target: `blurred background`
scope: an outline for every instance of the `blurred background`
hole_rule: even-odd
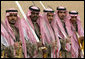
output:
[[[49,6],[53,8],[55,11],[56,9],[56,7],[61,6],[62,6],[66,7],[68,11],[74,10],[78,11],[81,19],[83,30],[84,28],[84,1],[41,1],[46,8]],[[23,18],[23,17],[18,7],[15,2],[16,1],[1,1],[1,20],[5,21],[3,20],[5,20],[5,15],[6,13],[5,12],[7,9],[14,8],[18,10],[20,12],[18,12],[20,17]],[[29,6],[33,5],[32,1],[18,1],[20,4],[22,8],[25,13],[26,15],[29,7]],[[41,10],[41,12],[42,12],[44,8],[42,6],[40,3],[40,1],[33,1],[37,7],[38,6]]]

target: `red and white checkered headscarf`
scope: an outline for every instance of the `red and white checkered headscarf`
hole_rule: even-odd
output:
[[[11,45],[14,45],[14,42],[12,38],[11,38],[6,30],[2,24],[1,25],[1,43],[7,47]]]
[[[70,15],[69,20],[71,19],[71,16],[77,16],[77,19],[78,31],[79,36],[84,36],[84,31],[81,24],[80,16],[77,14],[68,14]],[[76,13],[76,11],[72,11],[70,12]]]
[[[45,44],[47,42],[49,45],[51,42],[55,42],[55,38],[52,28],[50,23],[49,25],[49,22],[47,18],[47,13],[49,12],[44,12],[42,16],[42,19],[40,21],[40,28],[42,39],[43,44]],[[51,9],[47,9],[45,10],[52,11],[52,9]],[[50,35],[49,36],[49,34],[50,34]]]
[[[71,21],[71,16],[77,16],[77,22],[78,32],[79,36],[84,36],[84,30],[82,28],[80,18],[78,14],[69,14],[68,20],[66,22],[67,26],[67,30],[70,37],[71,35],[71,44],[72,44],[71,48],[72,58],[78,58],[78,50],[79,48],[78,41],[74,32],[74,30],[73,32],[71,28],[74,28],[73,25],[72,26],[70,19]],[[71,11],[72,13],[76,13],[76,11]]]
[[[58,15],[58,11],[61,10],[65,10],[66,12],[66,18],[65,16],[64,21],[66,26],[66,30],[67,28],[68,29],[67,25],[69,24],[66,24],[67,20],[68,20],[69,14],[67,10],[66,11],[65,7],[60,6],[60,8],[59,6],[55,13],[54,18],[53,25],[54,23],[55,32],[57,36],[58,40],[60,38],[58,37],[65,39],[67,38],[67,35],[65,31],[62,23]],[[65,49],[68,51],[70,51],[70,47],[71,47],[69,43],[66,43],[66,45]],[[58,52],[60,50],[59,48]],[[69,30],[67,30],[67,31],[68,31]]]
[[[32,44],[36,44],[37,42],[37,41],[32,32],[30,28],[24,18],[22,20],[22,25],[23,23],[22,27],[25,28],[23,30],[25,34],[24,36],[29,39],[26,40],[29,40]],[[26,13],[27,19],[28,21],[33,30],[34,30],[34,27],[30,17],[32,10],[29,9],[27,15]],[[40,21],[41,15],[39,11],[39,18],[37,20],[38,25],[39,23],[39,19]],[[35,6],[30,7],[33,9],[39,9]]]
[[[23,50],[24,54],[24,57],[27,57],[27,54],[26,45],[23,33],[21,25],[21,20],[18,14],[17,16],[18,18],[15,24],[15,28],[16,26],[19,30],[20,40],[22,43]],[[14,13],[19,14],[16,12],[8,12],[6,13],[5,24],[12,37],[13,37],[16,41],[15,36],[13,32],[12,28],[11,28],[7,18],[8,15],[9,17],[10,13]],[[9,10],[16,10],[14,8],[10,8]],[[5,34],[5,33],[4,32],[4,34]],[[13,43],[12,42],[12,44],[13,44]]]

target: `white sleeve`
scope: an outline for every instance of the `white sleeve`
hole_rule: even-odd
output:
[[[4,46],[8,47],[9,45],[6,39],[6,38],[1,35],[1,42]]]

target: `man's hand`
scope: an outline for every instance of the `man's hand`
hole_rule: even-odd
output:
[[[19,44],[20,43],[16,42],[14,44],[15,48],[18,48]]]
[[[84,40],[84,36],[82,36],[80,37],[78,38],[83,41]]]
[[[70,37],[69,37],[67,38],[66,39],[66,43],[72,42],[70,40]]]
[[[52,44],[51,42],[52,47],[55,47],[57,43],[57,40],[53,41],[52,40]]]
[[[80,36],[78,40],[79,44],[81,44],[83,48],[84,36],[81,36],[81,38]]]
[[[43,45],[42,42],[37,42],[37,46],[40,47],[44,46]]]
[[[70,39],[72,37],[68,35],[67,34],[67,38]]]

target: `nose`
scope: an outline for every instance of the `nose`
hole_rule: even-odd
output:
[[[12,16],[12,20],[13,19],[16,17]]]
[[[50,18],[53,19],[53,17]]]
[[[76,20],[76,18],[73,18],[73,20]]]
[[[34,14],[34,16],[37,16],[37,14]]]
[[[16,20],[16,17],[14,16],[12,16],[12,20]]]
[[[66,13],[62,13],[63,17],[65,14]]]

